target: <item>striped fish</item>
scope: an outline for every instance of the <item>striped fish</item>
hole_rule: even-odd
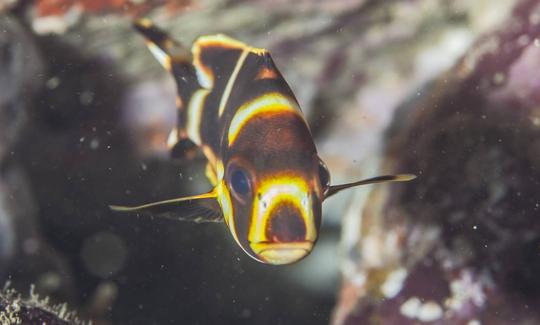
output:
[[[308,255],[316,242],[321,222],[321,205],[324,200],[342,190],[360,185],[391,181],[405,181],[413,179],[413,175],[382,176],[342,185],[330,185],[330,175],[323,161],[319,158],[311,133],[293,93],[274,63],[267,50],[250,46],[221,34],[201,37],[195,41],[191,50],[187,50],[148,20],[144,19],[135,22],[135,27],[145,38],[147,46],[160,63],[175,78],[177,89],[178,124],[169,137],[173,157],[181,158],[194,149],[201,148],[208,161],[206,173],[214,188],[208,193],[156,202],[134,207],[110,206],[117,211],[142,212],[153,215],[193,221],[224,221],[238,245],[251,257],[261,262],[275,265],[292,263]]]

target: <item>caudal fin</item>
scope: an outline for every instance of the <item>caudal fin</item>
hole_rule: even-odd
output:
[[[170,35],[153,24],[149,19],[144,18],[136,20],[133,24],[134,28],[144,37],[146,45],[150,51],[157,60],[173,77],[177,85],[177,91],[178,93],[176,103],[178,110],[178,121],[177,125],[170,134],[168,144],[171,149],[171,155],[176,158],[185,158],[189,156],[186,152],[186,144],[193,144],[187,137],[186,124],[188,106],[194,93],[201,88],[193,65],[191,52],[182,46],[181,43],[173,39]]]
[[[183,63],[191,64],[191,55],[189,51],[184,48],[181,44],[172,38],[165,32],[156,26],[149,20],[149,19],[143,18],[135,21],[133,25],[136,30],[145,37],[145,41],[148,48],[162,66],[168,71],[172,71],[174,64]]]

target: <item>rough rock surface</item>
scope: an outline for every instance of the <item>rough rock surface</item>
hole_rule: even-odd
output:
[[[29,287],[26,279],[30,278],[45,292],[56,291],[65,293],[69,281],[66,277],[64,281],[58,280],[61,275],[65,276],[65,265],[62,258],[52,249],[43,237],[39,224],[35,199],[25,171],[19,165],[20,146],[26,132],[30,126],[29,115],[32,108],[32,98],[38,91],[43,80],[43,60],[31,34],[13,16],[0,14],[0,57],[0,130],[0,273],[4,278],[8,275],[15,277],[14,286]]]
[[[384,164],[386,172],[412,172],[420,176],[413,183],[377,188],[368,196],[360,223],[355,230],[358,234],[356,245],[349,248],[345,265],[345,277],[333,324],[535,324],[540,322],[540,314],[535,307],[540,301],[540,283],[535,275],[540,271],[540,224],[538,220],[540,201],[539,142],[540,138],[539,105],[540,80],[536,72],[540,66],[540,5],[535,1],[520,1],[507,21],[494,32],[486,34],[475,43],[454,68],[423,89],[420,97],[403,105],[397,115],[395,126],[389,134],[389,144]]]

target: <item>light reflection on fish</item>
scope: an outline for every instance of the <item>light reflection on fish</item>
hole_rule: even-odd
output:
[[[174,157],[181,158],[194,148],[200,147],[208,160],[206,175],[215,187],[208,193],[178,198],[132,207],[111,206],[113,210],[138,212],[184,220],[203,221],[225,221],[235,240],[248,255],[261,262],[275,265],[293,263],[308,255],[317,240],[321,222],[321,205],[325,199],[344,189],[360,185],[392,181],[408,181],[416,176],[407,174],[383,176],[341,185],[330,185],[330,175],[323,161],[319,158],[309,129],[294,95],[266,50],[252,47],[223,35],[202,36],[195,41],[191,53],[145,18],[135,23],[135,28],[145,37],[147,46],[163,67],[174,76],[177,86],[178,126],[171,133],[168,140]]]

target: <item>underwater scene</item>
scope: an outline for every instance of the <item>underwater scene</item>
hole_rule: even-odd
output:
[[[540,324],[540,0],[0,0],[0,325],[15,324],[236,324],[427,325]]]

